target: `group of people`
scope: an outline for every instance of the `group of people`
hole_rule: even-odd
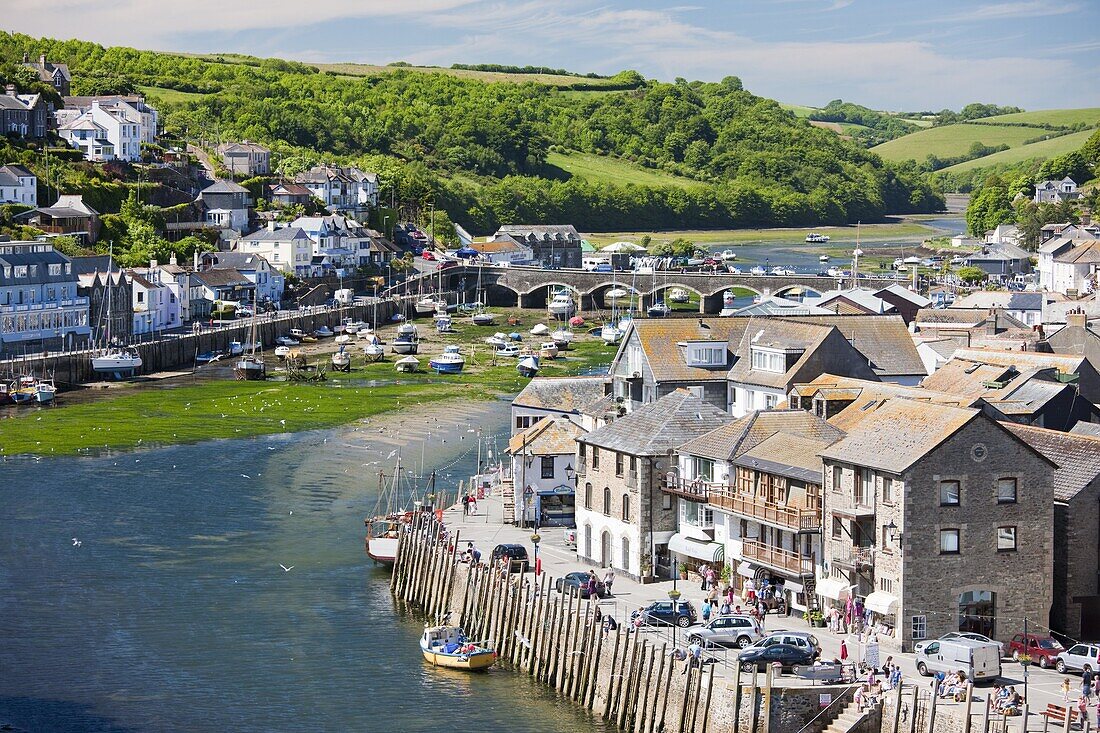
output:
[[[467,493],[462,497],[463,511],[464,516],[477,515],[477,495],[474,493]]]
[[[1024,701],[1023,696],[1017,692],[1014,686],[1004,685],[996,685],[991,696],[991,707],[994,713],[1003,715],[1012,716],[1021,714]]]
[[[1090,669],[1085,669],[1082,674],[1081,689],[1076,702],[1076,708],[1082,722],[1087,719],[1089,704],[1094,695],[1097,701],[1095,707],[1097,728],[1100,729],[1100,674]],[[1061,687],[1063,695],[1063,703],[1071,703],[1071,685],[1068,677],[1063,677]]]
[[[746,579],[740,602],[732,584],[727,584],[721,589],[719,575],[714,567],[704,564],[696,570],[701,580],[700,586],[705,594],[700,610],[703,623],[707,623],[711,617],[734,614],[738,615],[747,614],[756,619],[762,630],[770,607],[769,601],[783,597],[784,589],[781,584],[771,584],[766,578],[761,581],[761,586],[759,590],[752,579]]]
[[[940,699],[950,699],[956,701],[962,701],[966,699],[967,689],[967,677],[964,671],[960,670],[946,675],[937,674],[937,694]]]

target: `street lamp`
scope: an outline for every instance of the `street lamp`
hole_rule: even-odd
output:
[[[676,583],[678,574],[674,574],[674,586],[672,590],[668,591],[668,596],[673,604],[673,623],[672,627],[673,643],[674,652],[677,647],[677,637],[679,604],[677,604],[682,594],[677,590]]]
[[[534,549],[534,570],[536,578],[540,575],[541,569],[538,553],[539,545],[541,538],[537,531],[537,523],[536,525],[536,531],[531,535],[531,539]]]

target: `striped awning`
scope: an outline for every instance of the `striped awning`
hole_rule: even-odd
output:
[[[669,538],[668,546],[671,551],[697,559],[718,563],[724,559],[724,545],[714,542],[705,542],[694,539],[678,533]]]
[[[842,601],[847,599],[849,590],[849,584],[842,580],[831,578],[817,579],[816,590],[816,594],[824,598],[837,601]]]

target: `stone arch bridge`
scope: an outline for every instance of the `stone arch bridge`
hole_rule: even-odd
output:
[[[813,275],[761,275],[668,271],[635,275],[629,272],[596,272],[578,269],[546,269],[518,266],[502,267],[462,265],[437,272],[420,274],[390,288],[389,294],[405,294],[437,290],[442,282],[442,290],[473,294],[483,288],[488,304],[532,308],[543,308],[554,291],[564,288],[570,290],[586,310],[606,306],[604,295],[613,288],[620,288],[639,296],[643,308],[663,298],[666,291],[679,288],[699,296],[699,313],[717,313],[722,307],[722,293],[731,288],[742,288],[763,296],[788,294],[797,289],[819,293],[847,286],[852,279]],[[896,282],[893,278],[860,275],[859,284],[874,287],[885,287]]]

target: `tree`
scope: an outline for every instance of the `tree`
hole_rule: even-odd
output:
[[[987,231],[1001,224],[1012,222],[1015,218],[1015,213],[1012,208],[1011,196],[1007,187],[1000,178],[990,177],[979,192],[972,196],[966,212],[966,217],[969,233],[975,237],[981,237]]]
[[[987,273],[979,267],[969,266],[960,267],[956,274],[961,281],[970,284],[976,284],[984,281],[987,277]]]

